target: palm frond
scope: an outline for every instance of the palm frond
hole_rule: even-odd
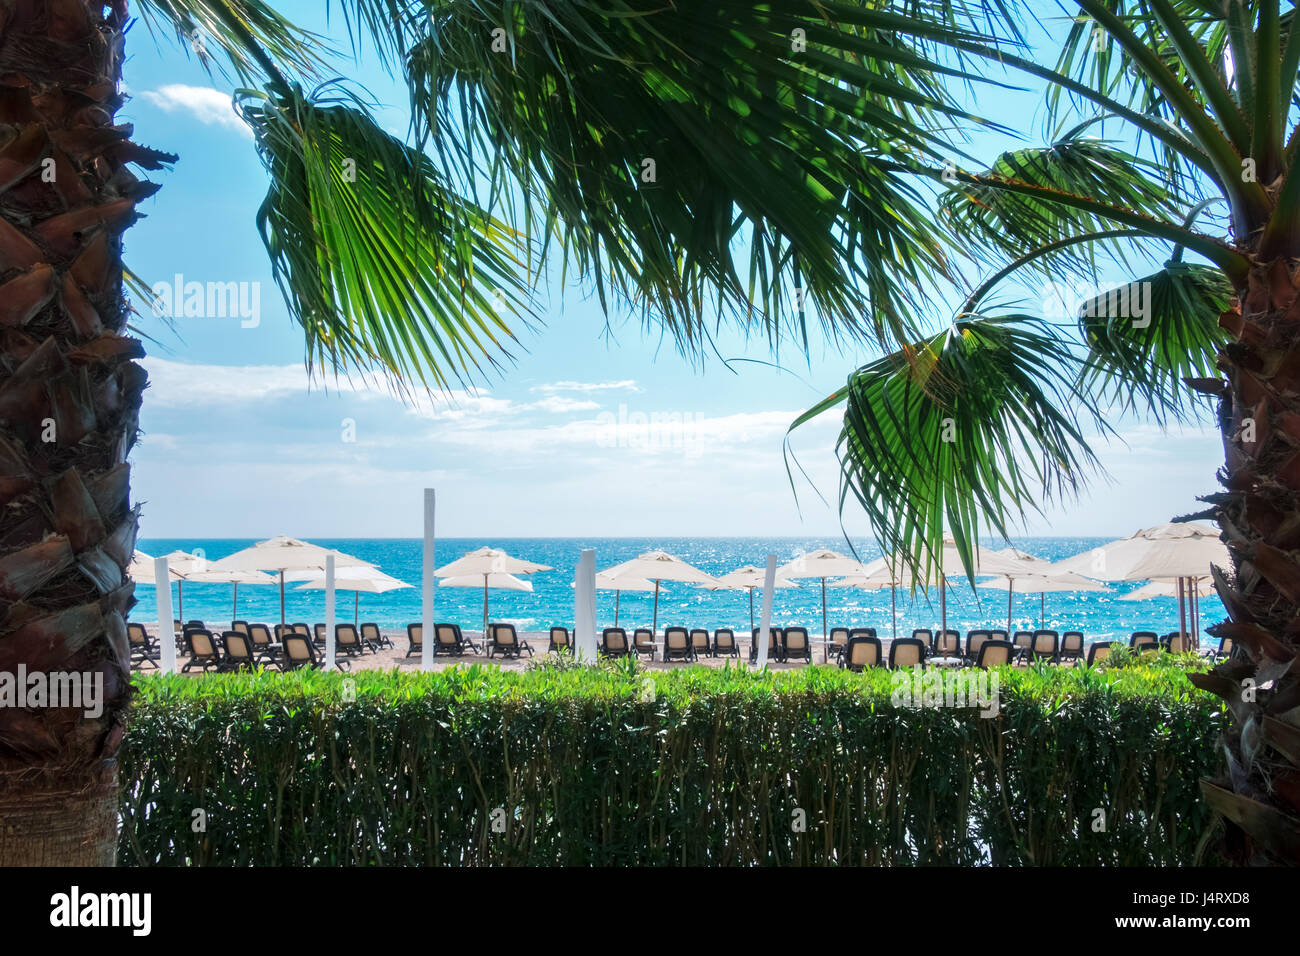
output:
[[[381,129],[360,100],[337,84],[328,84],[307,95],[298,87],[241,92],[236,103],[255,134],[258,150],[272,182],[258,214],[258,225],[290,312],[306,333],[308,361],[334,369],[377,369],[395,380],[412,380],[438,387],[465,381],[499,360],[514,337],[507,319],[528,313],[528,291],[519,236],[448,187],[428,158]]]
[[[1085,197],[1121,211],[1168,224],[1181,222],[1179,183],[1154,163],[1099,140],[1085,138],[1072,131],[1051,146],[1026,148],[1003,152],[981,176],[990,182],[977,186],[955,184],[942,199],[942,209],[953,230],[971,250],[1000,258],[1082,235],[1107,231],[1116,222],[1098,213],[1074,208],[1067,204],[1069,197]],[[1022,183],[1048,190],[1049,194],[1024,195],[1002,188],[1007,183]],[[1062,198],[1055,202],[1052,193]]]
[[[1232,286],[1218,268],[1172,260],[1157,272],[1102,293],[1083,303],[1078,319],[1080,331],[1090,351],[1082,374],[1082,387],[1127,410],[1140,411],[1163,423],[1166,419],[1185,421],[1197,418],[1198,395],[1184,384],[1187,379],[1217,377],[1216,360],[1219,350],[1232,338],[1219,324],[1219,316],[1231,306]]]
[[[932,578],[945,528],[952,532],[968,572],[984,521],[1004,537],[1012,524],[1040,508],[1040,502],[1073,493],[1098,464],[1081,431],[1083,418],[1103,432],[1108,427],[1088,397],[1076,388],[1077,357],[1049,324],[1029,316],[1007,315],[962,319],[943,332],[855,370],[843,388],[797,419],[791,431],[839,404],[846,406],[837,451],[841,467],[841,508],[852,496],[864,510],[879,542],[887,552],[900,551]]]
[[[324,73],[324,57],[328,52],[328,39],[297,26],[264,0],[143,0],[135,5],[145,25],[153,35],[170,33],[182,48],[195,56],[204,69],[225,75],[228,66],[240,82],[248,84],[272,78],[274,74],[265,67],[268,59],[275,64],[275,71],[288,71],[305,78],[318,77]]]
[[[892,152],[940,162],[951,156],[951,130],[981,122],[959,108],[949,90],[950,82],[984,82],[896,28],[925,19],[939,37],[982,37],[949,3],[907,3],[907,13],[835,3],[833,11],[801,0],[759,5],[742,0],[665,7],[647,0],[616,0],[599,8],[578,2],[502,6],[488,0],[435,2],[428,35],[410,51],[406,70],[414,107],[445,166],[490,183],[488,203],[519,193],[528,230],[553,240],[566,265],[592,279],[603,307],[624,299],[664,326],[686,352],[697,351],[712,335],[709,312],[764,331],[775,341],[789,325],[802,338],[806,306],[830,332],[909,339],[933,278],[951,275],[941,228],[928,212],[928,193],[873,160]],[[841,6],[860,16],[851,27],[835,21]]]

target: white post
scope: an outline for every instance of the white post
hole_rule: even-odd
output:
[[[334,554],[327,554],[325,564],[325,623],[326,629],[324,670],[335,669],[336,640],[335,629],[335,582],[336,562]]]
[[[424,534],[422,588],[422,640],[420,664],[422,670],[432,670],[435,635],[434,627],[435,513],[436,498],[434,488],[426,488],[424,492]]]
[[[777,556],[773,554],[767,554],[761,614],[760,618],[759,651],[756,661],[757,667],[762,668],[767,665],[770,642],[770,625],[777,565]]]
[[[173,614],[172,610],[168,561],[167,557],[159,557],[154,560],[157,608],[159,619],[159,644],[161,660],[161,670],[166,673],[175,673],[177,669]]]
[[[597,645],[595,621],[595,549],[582,549],[575,579],[574,643],[575,655],[578,660],[593,661],[597,658]]]

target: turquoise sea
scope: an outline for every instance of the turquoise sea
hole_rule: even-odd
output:
[[[581,548],[595,548],[598,571],[653,549],[662,549],[716,576],[748,563],[761,567],[770,551],[782,562],[821,546],[849,554],[844,538],[552,538],[442,539],[436,543],[438,567],[486,544],[556,569],[532,575],[534,592],[491,591],[491,619],[513,622],[521,630],[543,630],[554,624],[572,625],[574,604],[573,576]],[[1177,602],[1171,597],[1132,603],[1117,599],[1142,583],[1110,584],[1115,593],[1057,593],[1045,595],[1045,627],[1082,630],[1090,641],[1146,629],[1164,633],[1178,628]],[[315,543],[367,560],[414,587],[380,595],[360,594],[359,619],[398,629],[420,618],[421,541],[417,539],[315,539]],[[749,599],[746,592],[708,590],[665,581],[659,595],[658,626],[749,628]],[[948,627],[963,630],[1007,623],[1007,592],[972,588],[963,578],[948,584]],[[829,626],[870,626],[889,634],[890,591],[826,588]],[[772,620],[779,626],[803,625],[816,635],[822,628],[822,592],[818,580],[804,580],[798,589],[776,590]],[[184,616],[217,625],[232,619],[232,585],[189,583],[184,586]],[[477,630],[482,622],[482,590],[470,588],[436,588],[434,617]],[[180,549],[215,561],[255,543],[253,539],[141,539],[136,547],[154,557]],[[909,634],[913,627],[939,627],[940,609],[938,589],[928,593],[897,592],[898,631]],[[1108,542],[1101,538],[1014,538],[1009,543],[1022,550],[1054,562]],[[279,620],[279,586],[239,586],[238,618],[271,623]],[[286,584],[287,619],[312,623],[324,620],[324,591],[295,591],[296,584]],[[619,599],[619,624],[631,628],[652,623],[653,594],[624,592]],[[1039,626],[1039,595],[1014,595],[1012,629]],[[156,624],[155,588],[138,584],[132,620]],[[614,624],[615,593],[597,592],[598,624],[602,627]],[[1226,617],[1217,597],[1201,599],[1201,630]],[[338,592],[338,621],[351,620],[355,609],[352,593]],[[880,555],[874,546],[858,545],[858,556],[865,561]],[[995,549],[1007,544],[995,539],[980,542]],[[177,613],[177,586],[173,584],[173,613]],[[755,596],[756,618],[762,594]]]

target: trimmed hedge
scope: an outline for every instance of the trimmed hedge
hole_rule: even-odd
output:
[[[1191,687],[1182,668],[1197,665],[1164,656],[1164,661],[1098,670],[1046,667],[1000,671],[1001,708],[993,719],[967,709],[906,707],[892,702],[890,672],[854,674],[821,667],[775,673],[689,668],[651,673],[623,663],[595,668],[544,665],[522,673],[471,665],[434,673],[277,674],[136,678],[137,695],[121,763],[123,791],[120,863],[156,865],[558,864],[565,865],[941,864],[1191,865],[1211,817],[1198,795],[1197,780],[1219,770],[1215,742],[1225,722],[1218,700]]]

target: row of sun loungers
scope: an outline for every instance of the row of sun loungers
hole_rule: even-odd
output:
[[[998,629],[969,630],[964,641],[957,630],[915,629],[910,637],[891,640],[887,653],[874,628],[832,628],[823,658],[855,671],[874,666],[905,667],[928,665],[985,667],[1018,663],[1093,663],[1109,655],[1115,642],[1098,641],[1086,646],[1083,632],[1043,629],[1011,633]],[[226,671],[261,665],[287,670],[321,666],[326,633],[324,623],[311,630],[305,622],[273,626],[239,620],[218,635],[197,620],[178,626],[177,650],[190,658],[181,670]],[[740,650],[734,630],[667,627],[658,643],[652,630],[612,628],[602,630],[599,653],[606,658],[631,657],[691,662],[707,657],[739,657]],[[510,623],[491,623],[482,646],[466,636],[456,623],[436,623],[433,654],[458,657],[469,654],[518,658],[535,652]],[[335,625],[336,663],[349,668],[352,658],[393,645],[375,623]],[[813,646],[806,627],[769,627],[769,657],[776,662],[813,661]],[[1127,646],[1136,651],[1155,650],[1182,652],[1191,649],[1191,635],[1141,631],[1132,633]],[[133,666],[158,666],[157,643],[139,623],[127,625]],[[566,627],[552,627],[547,652],[572,652],[572,636]],[[423,626],[407,624],[408,658],[423,651]],[[1225,660],[1232,652],[1232,639],[1224,637],[1217,648],[1202,653],[1211,660]],[[756,662],[761,628],[751,630],[749,660]]]

